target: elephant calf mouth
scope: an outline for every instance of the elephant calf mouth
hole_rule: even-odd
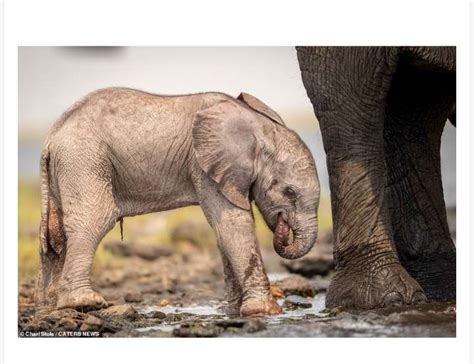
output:
[[[283,219],[282,213],[278,213],[276,226],[274,231],[273,242],[275,250],[276,250],[278,254],[281,250],[282,253],[288,245],[288,240],[290,229],[289,224]]]

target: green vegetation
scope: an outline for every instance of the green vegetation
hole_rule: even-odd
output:
[[[202,210],[198,205],[174,210],[124,219],[124,241],[172,246],[172,232],[178,227],[191,222],[198,227],[193,234],[198,242],[204,247],[215,246],[212,230],[208,225]],[[39,232],[41,201],[39,181],[21,179],[19,183],[19,226],[18,230],[19,244],[19,279],[25,279],[33,278],[37,273],[39,265]],[[114,255],[101,244],[95,257],[93,270],[97,272],[104,269],[119,268],[125,263],[125,258]],[[269,247],[272,242],[272,233],[266,225],[259,211],[254,206],[254,214],[256,221],[256,228],[258,239],[263,247]],[[321,201],[319,220],[320,230],[324,231],[332,228],[332,224],[330,212],[330,205],[328,197],[323,197]],[[103,242],[120,240],[120,232],[119,223],[104,238]]]
[[[41,207],[40,202],[40,193],[39,184],[29,181],[19,181],[18,212],[18,229],[19,249],[18,253],[19,265],[19,279],[25,279],[32,278],[37,272],[39,261],[38,248],[39,250],[39,240],[38,235],[39,231],[40,211]]]

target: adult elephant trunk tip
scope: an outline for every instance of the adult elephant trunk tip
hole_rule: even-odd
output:
[[[315,225],[314,232],[303,237],[300,229],[296,229],[292,228],[293,234],[293,241],[289,242],[290,225],[284,220],[281,213],[278,213],[277,222],[274,233],[273,242],[275,251],[282,257],[286,259],[297,259],[307,254],[313,248],[317,235],[317,229]]]

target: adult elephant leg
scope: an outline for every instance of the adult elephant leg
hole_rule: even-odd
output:
[[[67,171],[68,175],[64,174],[58,179],[63,216],[64,228],[66,238],[65,247],[66,252],[62,271],[57,283],[57,308],[73,308],[81,310],[95,309],[108,306],[106,300],[97,292],[92,289],[90,281],[90,276],[93,260],[98,244],[105,235],[116,223],[118,217],[118,211],[112,194],[111,169],[106,160],[102,161],[93,160],[87,161],[83,157],[80,164],[75,164],[76,161],[70,160],[62,165],[62,170]]]
[[[387,200],[385,196],[385,178],[386,174],[383,155],[383,141],[378,137],[373,139],[367,134],[365,138],[367,150],[358,156],[357,148],[365,149],[363,145],[352,142],[336,147],[328,152],[328,167],[330,178],[335,240],[335,265],[336,273],[328,289],[327,302],[328,307],[342,306],[346,307],[371,308],[388,305],[409,304],[423,299],[422,289],[400,264],[393,243]],[[331,140],[331,130],[323,132]],[[345,154],[349,151],[350,155]]]
[[[327,307],[341,306],[346,307],[371,308],[395,304],[407,304],[424,299],[422,289],[400,264],[394,246],[387,201],[385,196],[386,176],[383,132],[384,128],[385,98],[389,88],[395,56],[384,48],[298,48],[298,55],[304,83],[321,126],[330,180],[335,242],[335,275],[329,287],[326,302]]]
[[[455,247],[451,238],[447,222],[446,211],[443,194],[440,165],[440,147],[441,137],[447,118],[452,111],[455,98],[455,74],[432,73],[413,69],[408,65],[401,65],[395,75],[387,100],[386,119],[384,136],[386,165],[388,172],[388,186],[386,191],[395,243],[401,263],[423,288],[428,298],[432,300],[455,300],[456,292],[456,260]]]
[[[269,282],[264,267],[255,232],[254,218],[251,211],[245,210],[237,207],[231,203],[221,194],[217,185],[200,171],[193,177],[198,198],[205,215],[216,234],[219,249],[223,258],[224,270],[226,281],[227,298],[231,304],[231,311],[237,307],[231,303],[240,304],[240,315],[244,316],[281,313],[281,309],[271,295]]]

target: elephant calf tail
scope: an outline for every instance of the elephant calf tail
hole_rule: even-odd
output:
[[[64,259],[63,251],[65,251],[65,236],[61,213],[51,197],[50,189],[49,166],[50,156],[48,144],[45,144],[41,156],[40,164],[41,174],[41,219],[39,232],[40,238],[40,269],[36,283],[35,298],[37,305],[42,306],[47,305],[49,300],[47,294],[48,289],[54,282],[57,277]]]

